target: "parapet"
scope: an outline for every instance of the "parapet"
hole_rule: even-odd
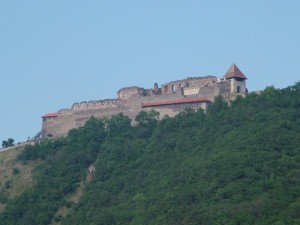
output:
[[[79,103],[78,102],[73,104],[71,108],[71,110],[75,110],[75,111],[79,110],[92,109],[102,108],[104,107],[115,106],[124,104],[122,100],[116,99],[107,99],[103,100],[97,100],[83,101]]]
[[[72,110],[70,109],[61,109],[58,111],[58,115],[64,115],[62,116],[71,115],[72,114]]]

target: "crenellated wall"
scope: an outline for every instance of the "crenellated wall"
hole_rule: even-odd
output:
[[[108,99],[104,100],[99,100],[87,101],[83,101],[79,103],[74,103],[71,108],[71,110],[77,111],[89,109],[97,109],[111,107],[117,107],[124,104],[124,101],[120,99]]]
[[[196,110],[201,108],[205,111],[209,103],[214,101],[214,98],[219,95],[222,95],[228,99],[234,98],[237,94],[245,94],[246,90],[245,82],[233,79],[229,80],[220,79],[214,76],[208,76],[204,77],[189,77],[186,79],[174,81],[162,85],[159,89],[156,82],[153,88],[147,89],[135,86],[120,89],[117,93],[117,99],[111,99],[87,101],[83,101],[79,103],[74,103],[70,109],[61,109],[56,113],[43,117],[42,132],[43,138],[65,136],[70,129],[81,127],[92,116],[99,118],[110,117],[122,113],[128,116],[132,119],[141,111],[154,109],[160,113],[161,118],[165,115],[174,116],[186,108],[191,108]],[[171,102],[173,101],[182,102],[182,104],[166,104],[143,108],[142,104],[161,102]],[[188,102],[184,100],[193,98],[204,99],[202,102]],[[233,91],[239,87],[240,93]]]

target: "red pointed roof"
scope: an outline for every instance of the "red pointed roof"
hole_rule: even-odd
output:
[[[247,78],[234,63],[229,69],[225,75],[226,80],[227,79],[234,78],[247,79]]]
[[[49,113],[47,114],[42,116],[42,118],[46,118],[57,117],[58,115],[58,113]]]

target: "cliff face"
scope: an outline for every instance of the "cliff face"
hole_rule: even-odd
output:
[[[221,79],[214,76],[208,76],[204,77],[190,77],[186,79],[171,82],[164,84],[160,87],[155,83],[153,88],[149,89],[134,86],[120,89],[117,94],[117,99],[112,99],[92,101],[86,101],[78,103],[74,103],[70,109],[62,109],[57,112],[43,116],[42,133],[43,138],[65,136],[70,129],[83,126],[87,119],[92,116],[99,118],[110,117],[117,114],[122,113],[132,119],[142,110],[149,110],[153,109],[159,112],[162,118],[164,115],[174,116],[187,108],[197,109],[202,108],[205,112],[209,103],[214,101],[214,97],[221,95],[227,98],[231,98],[237,94],[245,94],[246,90],[245,80],[237,80],[233,78],[227,79],[225,78]],[[148,103],[155,103],[149,105]],[[190,99],[190,101],[185,100]]]

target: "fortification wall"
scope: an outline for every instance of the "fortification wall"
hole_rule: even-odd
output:
[[[69,130],[70,130],[76,127],[76,122],[74,119],[73,115],[59,115],[61,116],[51,118],[47,118],[47,119],[43,121],[42,128],[42,134],[43,138],[54,137],[58,137],[67,135]]]
[[[137,98],[143,96],[145,96],[150,92],[146,89],[142,88],[134,86],[135,87],[129,87],[120,89],[117,94],[118,98],[118,99],[125,100],[132,98]]]
[[[59,111],[57,117],[53,117],[44,119],[42,126],[42,133],[44,138],[48,137],[49,135],[55,137],[63,136],[67,135],[67,134],[70,129],[77,128],[84,125],[84,124],[89,118],[93,116],[97,118],[110,117],[117,114],[122,113],[129,116],[130,115],[128,107],[124,106],[115,106],[107,105],[109,106],[96,108],[94,106],[88,107],[84,109],[82,108],[78,109],[74,109]]]
[[[53,118],[46,118],[43,124],[42,132],[45,139],[49,135],[54,137],[65,136],[70,129],[77,128],[84,125],[87,120],[92,116],[99,118],[110,117],[117,114],[122,113],[132,119],[134,119],[138,112],[145,110],[141,107],[142,103],[159,102],[184,99],[187,98],[180,93],[169,93],[171,94],[157,95],[148,95],[144,96],[139,94],[130,95],[130,97],[126,100],[117,99],[113,99],[97,101],[85,101],[78,103],[74,103],[70,109],[63,109],[58,111],[58,116]],[[168,106],[157,108],[155,109],[163,115],[167,115],[173,116],[177,114],[179,110],[178,106],[174,107]],[[185,108],[185,106],[181,106]]]
[[[202,109],[205,113],[207,109],[209,104],[208,102],[194,102],[192,103],[180,104],[168,105],[160,106],[156,106],[144,108],[142,109],[148,111],[153,110],[158,111],[160,114],[160,118],[162,118],[167,115],[171,117],[172,117],[185,110],[189,108],[195,110],[197,110]]]
[[[58,112],[59,115],[68,116],[73,114],[73,110],[71,109],[60,109]]]
[[[106,100],[83,101],[79,103],[74,103],[71,108],[72,111],[85,111],[91,109],[97,109],[114,108],[119,107],[125,105],[125,101],[118,99],[104,99]]]
[[[101,118],[110,117],[117,114],[122,113],[129,116],[130,115],[129,110],[129,108],[125,106],[122,106],[118,107],[111,107],[94,109],[90,109],[83,111],[79,111],[75,112],[74,117],[75,122],[76,120],[75,127],[77,128],[84,125],[85,122],[92,116],[96,117],[97,118]]]
[[[187,78],[188,83],[188,87],[202,87],[204,86],[213,84],[218,82],[218,78],[214,76],[206,76],[208,77],[194,78]]]
[[[148,110],[141,107],[142,103],[160,102],[185,99],[188,98],[181,93],[182,92],[169,93],[158,95],[154,94],[145,96],[135,92],[131,92],[128,96],[122,97],[128,100],[117,99],[113,99],[97,101],[85,101],[78,103],[74,103],[70,109],[63,109],[58,111],[58,116],[53,118],[47,118],[43,123],[42,133],[44,138],[47,138],[49,135],[54,137],[65,136],[70,129],[77,128],[83,126],[88,119],[92,116],[99,118],[110,117],[122,113],[132,119],[142,110]],[[206,109],[206,105],[199,103],[175,105],[156,107],[153,108],[161,113],[161,118],[166,115],[174,116],[181,111],[189,107],[194,109],[201,108]]]
[[[182,88],[193,88],[197,87],[198,88],[205,85],[212,84],[218,81],[218,78],[214,76],[207,76],[205,77],[189,77],[186,79],[174,81],[161,85],[162,94],[178,92],[180,92],[181,87]]]
[[[246,90],[245,82],[234,81],[230,80],[223,80],[213,76],[208,76],[204,77],[190,77],[186,79],[174,81],[161,85],[161,90],[155,82],[153,89],[145,89],[137,86],[124,88],[120,89],[117,94],[118,98],[92,101],[83,101],[79,103],[74,103],[70,109],[60,109],[56,115],[49,118],[47,117],[43,119],[42,132],[43,137],[46,138],[50,135],[54,137],[65,136],[70,129],[83,126],[88,119],[92,116],[97,118],[110,117],[122,113],[132,119],[142,110],[149,110],[153,109],[160,112],[160,118],[166,115],[174,116],[187,108],[197,109],[202,108],[205,112],[209,103],[207,102],[193,102],[169,105],[164,105],[142,108],[142,103],[149,103],[175,101],[191,98],[205,98],[213,102],[216,96],[222,95],[227,99],[232,99],[241,94],[242,93],[232,93],[232,89],[235,88],[240,87],[240,91]]]
[[[208,85],[204,86],[199,89],[198,95],[208,99],[211,101],[214,101],[214,98],[217,96],[222,95],[229,92],[230,90],[230,84],[227,82],[218,82],[216,83],[211,84],[213,85]]]

